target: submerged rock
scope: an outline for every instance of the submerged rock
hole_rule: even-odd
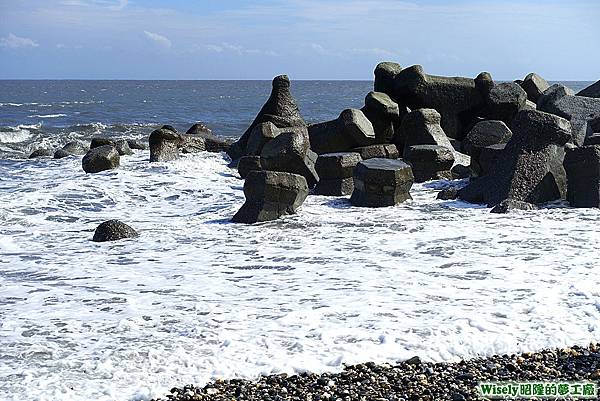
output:
[[[247,176],[244,185],[244,192],[246,199],[244,204],[232,219],[233,222],[249,224],[266,221],[275,220],[284,215],[289,214],[294,214],[304,201],[308,195],[308,187],[305,178],[300,175],[290,173],[269,171],[250,171]]]
[[[146,144],[140,140],[130,139],[128,139],[127,142],[130,149],[142,150],[146,150],[147,148]]]
[[[73,141],[68,143],[54,153],[54,158],[57,159],[75,155],[85,155],[90,148],[81,142],[77,141]]]
[[[41,148],[35,150],[29,155],[29,159],[45,157],[52,157],[53,155],[53,151],[49,149]]]
[[[120,156],[128,155],[132,155],[133,153],[132,149],[131,149],[127,140],[121,139],[116,141],[115,140],[115,145],[114,145]]]
[[[91,139],[90,148],[91,149],[93,149],[102,146],[108,145],[115,146],[115,141],[111,139],[107,138],[99,137],[95,137]]]
[[[103,145],[89,150],[82,160],[82,168],[87,173],[96,173],[107,170],[119,168],[120,162],[120,157],[118,152],[114,146],[110,145]]]
[[[114,241],[129,238],[134,238],[139,236],[138,232],[134,229],[128,225],[118,220],[110,220],[100,224],[96,229],[92,241],[97,242],[101,242]]]
[[[507,213],[514,210],[536,210],[538,209],[537,205],[525,202],[512,199],[505,199],[497,205],[491,209],[490,213],[502,214]]]

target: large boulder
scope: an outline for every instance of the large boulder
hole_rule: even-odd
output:
[[[369,145],[375,142],[375,133],[373,125],[361,110],[353,109],[347,109],[342,111],[339,117],[335,120],[313,124],[308,127],[311,149],[318,154],[341,152],[350,151],[352,148]]]
[[[406,148],[403,159],[406,162],[411,166],[415,182],[419,183],[431,180],[435,180],[444,179],[451,180],[452,176],[451,169],[454,163],[454,155],[448,148],[436,145],[414,145]]]
[[[583,145],[587,136],[591,135],[595,132],[600,132],[600,99],[580,96],[575,96],[572,90],[563,85],[555,84],[545,91],[538,101],[538,110],[544,111],[565,118],[571,122],[572,128],[573,143],[579,146]]]
[[[597,82],[589,86],[577,93],[577,96],[589,97],[594,98],[600,98],[600,81],[597,81]]]
[[[442,116],[435,109],[418,109],[412,111],[405,116],[401,124],[400,131],[395,137],[394,142],[399,149],[405,149],[408,147],[416,145],[434,145],[446,147],[450,150],[454,149],[441,126],[441,122]]]
[[[218,153],[221,152],[227,152],[227,151],[232,143],[230,140],[217,137],[212,131],[212,130],[202,123],[196,123],[187,130],[185,135],[191,138],[202,138],[203,146],[205,151]]]
[[[175,131],[165,128],[161,128],[152,132],[149,137],[150,158],[150,162],[161,162],[173,160],[179,158],[179,151],[178,149],[183,140],[182,136]]]
[[[525,78],[519,85],[523,88],[527,95],[528,100],[536,104],[538,100],[542,93],[550,87],[549,83],[543,78],[535,73],[529,73]]]
[[[315,165],[316,170],[319,177],[319,181],[314,189],[313,193],[317,195],[334,196],[341,196],[350,195],[353,191],[354,187],[353,178],[353,172],[355,167],[362,159],[359,153],[352,152],[346,152],[342,153],[337,153],[323,154],[319,156]]]
[[[490,91],[487,97],[487,105],[486,114],[489,119],[501,120],[507,124],[511,123],[516,113],[525,108],[527,99],[527,93],[517,84],[512,82],[495,85]]]
[[[360,162],[356,167],[353,174],[354,182],[354,190],[350,199],[352,204],[356,206],[371,207],[379,207],[392,206],[411,198],[410,192],[414,179],[411,168],[408,164],[400,160],[374,158]]]
[[[138,232],[134,229],[128,225],[118,220],[110,220],[100,224],[96,229],[92,241],[96,242],[100,242],[113,241],[130,238],[134,238],[139,236]]]
[[[264,146],[269,142],[280,134],[283,131],[271,122],[264,122],[254,126],[248,138],[246,149],[247,155],[260,155]]]
[[[143,141],[135,139],[127,139],[128,147],[129,145],[130,149],[141,150],[146,150],[147,148],[146,144]]]
[[[262,169],[261,160],[260,156],[244,156],[239,159],[237,166],[237,168],[239,175],[244,180],[251,171],[261,171]]]
[[[462,143],[462,148],[467,154],[472,156],[479,149],[490,146],[508,143],[512,136],[512,132],[504,122],[499,120],[483,120],[474,125],[465,138]]]
[[[395,83],[392,93],[387,94],[402,106],[407,106],[412,110],[424,108],[436,109],[441,115],[441,125],[446,134],[451,138],[462,139],[466,133],[466,128],[472,125],[472,120],[484,109],[486,96],[494,85],[490,73],[481,73],[474,79],[458,77],[444,77],[425,74],[421,66],[417,65],[399,71],[395,76]]]
[[[55,152],[53,158],[58,159],[75,155],[84,155],[88,152],[90,148],[81,142],[77,141],[73,141],[66,144],[60,149]]]
[[[564,146],[571,138],[570,124],[567,120],[551,114],[532,110],[524,110],[519,112],[512,123],[513,136],[499,156],[492,170],[489,174],[472,181],[459,191],[459,198],[472,203],[484,203],[490,206],[494,206],[506,199],[536,204],[565,198],[567,186],[566,175],[563,165],[565,151]]]
[[[374,71],[374,91],[381,92],[391,95],[395,93],[395,80],[397,75],[402,71],[402,67],[398,64],[394,62],[380,62],[376,67]],[[396,104],[399,101],[395,100]]]
[[[96,173],[107,170],[115,169],[119,167],[120,163],[120,157],[116,148],[111,145],[104,145],[89,150],[82,160],[82,168],[87,173]]]
[[[296,102],[290,91],[290,79],[285,75],[281,75],[274,78],[272,84],[272,91],[270,96],[259,112],[253,122],[238,140],[230,146],[227,152],[231,158],[235,160],[242,156],[247,154],[246,149],[247,142],[251,132],[256,125],[265,122],[271,122],[276,126],[280,128],[297,127],[305,127],[306,123],[302,117]]]
[[[205,139],[199,136],[185,134],[180,136],[181,140],[177,146],[179,151],[184,154],[198,153],[201,152],[206,151]]]
[[[507,144],[499,144],[478,148],[472,150],[471,158],[469,166],[473,177],[479,177],[487,175],[493,172],[496,164],[505,150]]]
[[[99,137],[95,137],[91,139],[90,145],[90,149],[96,148],[102,146],[108,145],[115,146],[115,141],[111,139],[107,138]]]
[[[311,151],[306,127],[292,127],[283,130],[280,134],[270,141],[263,147],[260,155],[262,168],[266,170],[278,171],[298,174],[306,178],[309,188],[312,188],[318,182],[319,178],[314,166],[317,159],[317,154]]]
[[[567,148],[564,164],[566,171],[568,182],[567,198],[571,206],[575,207],[594,208],[600,207],[600,145],[594,145],[590,146]]]
[[[363,160],[377,158],[398,159],[400,156],[398,149],[395,144],[379,144],[377,145],[372,145],[360,147],[352,149],[352,151],[359,154]]]
[[[370,92],[366,95],[365,102],[365,106],[361,109],[373,126],[377,143],[389,143],[394,135],[394,125],[399,123],[400,115],[400,110],[398,104],[393,101],[386,93],[378,92]],[[406,114],[405,108],[402,115]]]
[[[128,141],[124,139],[119,139],[121,140],[116,140],[114,145],[118,152],[120,156],[128,155],[132,155],[134,153],[133,152],[129,145]]]
[[[297,209],[302,205],[308,194],[308,187],[305,178],[299,175],[290,173],[269,171],[250,171],[247,176],[244,185],[244,192],[246,199],[244,204],[232,219],[233,222],[250,224],[258,222],[274,220],[286,214],[291,214],[296,213]]]

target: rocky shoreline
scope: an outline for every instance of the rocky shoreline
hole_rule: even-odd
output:
[[[442,401],[485,400],[478,392],[478,382],[511,381],[540,382],[598,382],[600,378],[600,346],[593,342],[588,347],[577,346],[561,349],[551,349],[520,354],[496,355],[485,358],[476,358],[453,363],[440,363],[422,362],[417,356],[394,365],[369,363],[346,366],[342,372],[317,374],[306,373],[290,376],[283,374],[264,376],[256,380],[216,380],[203,387],[188,385],[182,388],[173,388],[169,394],[157,401],[281,400],[315,401],[320,400],[352,401],[356,400],[389,401]]]

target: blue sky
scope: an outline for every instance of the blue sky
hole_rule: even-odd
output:
[[[0,78],[153,79],[267,79],[284,72],[294,79],[371,79],[373,67],[381,60],[395,61],[405,66],[421,63],[429,74],[475,76],[481,71],[489,71],[498,80],[517,79],[534,70],[550,80],[600,80],[600,0],[533,1],[435,0],[424,1],[372,0],[264,0],[260,1],[176,0],[0,0]]]

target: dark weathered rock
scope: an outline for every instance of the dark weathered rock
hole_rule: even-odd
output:
[[[91,139],[90,148],[91,149],[107,145],[115,146],[115,141],[111,139],[107,138],[97,137],[95,137]]]
[[[595,133],[585,138],[584,145],[584,146],[591,145],[600,145],[600,133]]]
[[[150,158],[150,162],[161,162],[173,160],[179,158],[179,152],[178,148],[183,140],[182,136],[171,130],[162,128],[154,131],[149,135]]]
[[[267,143],[263,148],[261,152],[261,164],[263,169],[268,170],[286,172],[302,175],[307,182],[310,189],[318,182],[319,178],[314,166],[317,159],[317,154],[311,151],[306,127],[292,127],[283,130],[279,135]]]
[[[451,169],[450,171],[452,176],[452,179],[456,180],[457,179],[461,179],[470,178],[476,176],[476,175],[473,171],[470,166],[465,165],[461,164],[455,164]]]
[[[468,154],[472,156],[480,149],[486,147],[501,144],[506,144],[512,136],[512,132],[505,123],[499,120],[485,120],[475,124],[463,141],[462,144],[462,149]]]
[[[237,169],[239,174],[242,179],[245,179],[249,173],[249,172],[254,171],[258,171],[262,170],[260,156],[244,156],[239,159],[237,166]]]
[[[168,130],[172,132],[176,133],[178,132],[176,128],[171,125],[170,125],[166,124],[168,125],[163,125],[160,129]]]
[[[266,122],[255,125],[248,138],[246,149],[246,153],[249,155],[260,155],[263,148],[267,143],[279,135],[283,131],[270,122]]]
[[[308,194],[308,187],[305,178],[296,174],[282,172],[266,171],[252,171],[248,173],[244,186],[244,192],[246,199],[244,204],[232,219],[233,222],[250,224],[265,221],[274,220],[286,214],[291,214],[296,213],[297,209],[302,205]]]
[[[305,127],[306,124],[300,113],[296,102],[290,91],[290,80],[285,74],[274,78],[272,84],[272,91],[270,96],[252,123],[240,138],[229,147],[228,154],[232,159],[236,159],[246,154],[246,147],[248,139],[255,125],[265,122],[271,122],[276,126],[280,128],[297,127]]]
[[[597,82],[589,86],[577,93],[577,96],[589,97],[594,98],[600,98],[600,81],[597,81]]]
[[[402,106],[407,106],[412,110],[424,108],[436,109],[442,116],[442,128],[449,137],[460,139],[466,134],[465,129],[470,126],[473,119],[483,110],[488,93],[494,84],[489,73],[480,73],[476,79],[457,77],[442,77],[425,74],[421,66],[416,65],[402,70],[396,74],[393,93],[387,93]]]
[[[347,178],[331,179],[322,179],[318,182],[313,191],[313,194],[317,195],[328,196],[343,196],[352,195],[354,188],[354,182],[352,177]]]
[[[472,150],[470,168],[474,175],[477,177],[488,175],[494,171],[495,165],[500,158],[506,148],[506,144],[500,144],[479,148],[473,148]]]
[[[184,154],[197,153],[202,152],[206,150],[205,138],[200,136],[190,135],[180,135],[181,139],[177,146],[179,151]]]
[[[361,110],[353,109],[345,109],[336,120],[313,124],[308,127],[311,149],[318,154],[341,152],[347,151],[355,147],[364,146],[371,144],[375,141],[375,132],[372,124]]]
[[[73,141],[68,143],[54,153],[54,159],[58,159],[69,156],[76,155],[85,155],[89,149],[89,147],[82,143],[78,141]]]
[[[490,212],[500,214],[508,213],[514,210],[536,210],[538,209],[537,205],[532,204],[527,202],[520,201],[512,199],[506,199],[501,202],[492,208]]]
[[[373,126],[377,143],[389,143],[394,135],[394,124],[399,122],[400,116],[400,110],[398,104],[393,101],[387,94],[380,92],[370,92],[365,99],[365,106],[361,109]],[[406,114],[404,109],[402,114]]]
[[[503,83],[495,85],[490,91],[487,98],[486,116],[490,119],[500,120],[510,125],[516,113],[525,108],[527,97],[527,93],[518,84],[510,82],[511,83]]]
[[[520,85],[525,91],[527,95],[528,100],[536,103],[544,91],[548,89],[550,85],[548,83],[544,78],[535,73],[528,74]]]
[[[115,145],[114,145],[118,152],[120,156],[128,155],[132,155],[134,153],[133,152],[129,146],[128,141],[123,139],[115,141]]]
[[[354,190],[351,197],[351,203],[356,206],[373,207],[379,207],[392,206],[408,199],[412,199],[409,192],[412,186],[414,179],[410,166],[403,161],[397,160],[375,158],[360,162],[354,170]]]
[[[360,147],[352,149],[352,152],[359,153],[362,159],[364,160],[376,158],[398,159],[400,156],[398,149],[394,144],[380,144],[378,145],[372,145]]]
[[[453,147],[441,126],[441,116],[435,109],[418,109],[412,111],[405,116],[401,123],[400,132],[395,136],[394,143],[398,146],[403,145],[403,149],[416,145],[436,145],[445,147],[452,151]]]
[[[454,187],[449,187],[451,188],[446,188],[439,192],[436,198],[439,200],[453,200],[457,199],[458,195],[458,188]]]
[[[199,122],[194,124],[186,131],[186,135],[192,135],[204,137],[214,137],[212,130],[202,123]]]
[[[82,160],[82,168],[87,173],[96,173],[107,170],[115,169],[119,167],[120,163],[120,157],[116,148],[111,145],[104,145],[89,150]]]
[[[464,188],[459,191],[459,198],[474,203],[484,203],[490,206],[494,206],[506,199],[536,204],[565,198],[567,189],[566,174],[563,166],[564,152],[564,146],[571,138],[570,125],[568,121],[552,114],[529,110],[525,110],[518,113],[512,124],[513,136],[499,156],[492,170],[489,174],[472,181]]]
[[[315,168],[321,180],[339,179],[352,177],[354,169],[356,166],[362,159],[359,153],[353,152],[343,152],[341,153],[332,153],[319,155],[315,164]]]
[[[130,149],[141,150],[146,150],[147,148],[146,144],[143,141],[139,140],[132,139],[128,139],[127,142]]]
[[[585,138],[595,132],[600,132],[600,99],[580,96],[575,96],[572,90],[563,85],[555,84],[545,91],[538,101],[538,110],[554,114],[564,118],[570,121],[572,126],[573,143],[580,146],[585,142]]]
[[[452,180],[451,169],[454,163],[454,155],[448,148],[436,145],[416,145],[405,148],[403,159],[411,166],[415,182],[423,182],[431,180],[445,179]]]
[[[596,208],[600,207],[600,145],[593,145],[567,149],[564,164],[567,175],[568,183],[567,198],[571,206],[576,207],[590,208],[592,207]]]
[[[40,148],[35,150],[29,155],[29,156],[30,159],[43,157],[52,157],[53,155],[53,151],[49,149]]]
[[[118,220],[111,220],[101,223],[96,229],[92,241],[99,242],[114,241],[129,238],[134,238],[139,236],[138,232],[134,229],[128,225]]]
[[[389,95],[395,93],[395,82],[396,76],[401,72],[402,68],[399,64],[392,62],[380,62],[376,67],[374,71],[374,91],[379,92],[385,93]]]

